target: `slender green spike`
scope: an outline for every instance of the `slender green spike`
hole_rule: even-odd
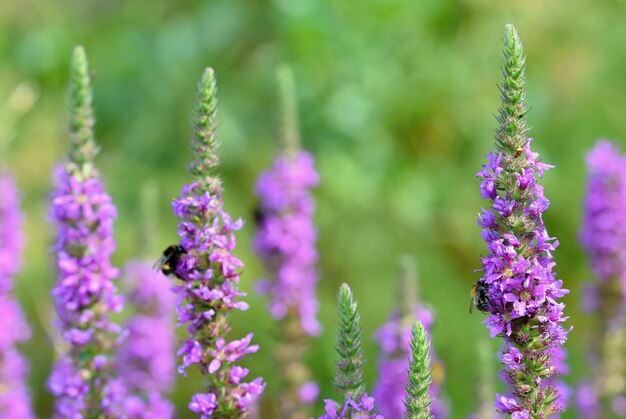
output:
[[[279,87],[280,101],[281,105],[280,110],[280,137],[284,151],[290,157],[295,155],[300,148],[300,140],[298,118],[298,114],[297,99],[295,83],[293,72],[289,66],[284,65],[279,68],[277,74],[277,78]]]
[[[516,28],[511,24],[507,24],[505,28],[504,43],[504,64],[502,68],[503,81],[499,87],[500,91],[501,105],[497,119],[499,123],[495,138],[497,146],[502,153],[516,155],[521,154],[522,149],[526,142],[526,135],[529,130],[526,120],[527,111],[526,98],[525,57],[522,42]]]
[[[432,401],[430,392],[431,376],[429,348],[429,344],[425,329],[419,321],[414,323],[412,330],[411,345],[412,356],[410,362],[408,373],[408,381],[405,387],[406,391],[406,397],[404,402],[406,410],[405,419],[428,419],[432,418],[430,406]]]
[[[415,260],[408,255],[403,255],[401,259],[400,272],[398,283],[397,295],[398,300],[400,303],[400,313],[402,321],[407,326],[412,325],[415,320],[418,299],[417,268]]]
[[[214,186],[219,183],[216,178],[212,178],[212,169],[219,165],[219,158],[217,154],[217,150],[219,143],[216,134],[217,123],[216,120],[218,105],[216,80],[213,68],[206,68],[198,85],[198,90],[197,94],[195,116],[193,124],[193,135],[191,145],[195,158],[192,162],[189,169],[192,174],[198,177],[200,181]]]
[[[94,136],[94,129],[95,121],[92,104],[93,96],[87,56],[82,46],[75,47],[71,58],[70,71],[69,99],[70,109],[70,128],[69,126],[71,144],[69,154],[70,161],[80,167],[83,167],[92,163],[98,151]]]
[[[363,364],[363,352],[361,346],[361,332],[360,319],[357,304],[348,285],[344,283],[340,288],[337,299],[338,303],[339,322],[338,327],[337,345],[336,349],[339,356],[337,363],[337,371],[335,381],[335,387],[344,394],[347,399],[359,400],[365,391],[362,374]]]

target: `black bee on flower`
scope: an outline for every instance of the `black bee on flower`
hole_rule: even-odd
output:
[[[480,279],[474,283],[471,290],[471,297],[469,309],[470,315],[473,311],[474,307],[482,312],[490,312],[488,302],[488,289],[489,285],[482,279]]]
[[[169,276],[173,274],[180,279],[182,279],[177,272],[177,268],[180,261],[182,255],[187,254],[187,252],[185,248],[179,244],[168,246],[163,252],[162,256],[158,259],[154,266],[154,268],[161,271],[164,275]]]

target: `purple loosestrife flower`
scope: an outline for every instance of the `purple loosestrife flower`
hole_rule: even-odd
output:
[[[229,331],[228,314],[233,310],[245,310],[249,306],[239,298],[246,295],[239,291],[239,270],[244,264],[232,254],[235,246],[235,232],[242,227],[242,220],[233,221],[223,208],[221,181],[212,175],[212,169],[220,163],[216,152],[217,140],[215,134],[217,104],[215,79],[213,69],[206,69],[200,81],[192,146],[196,159],[191,165],[190,170],[197,180],[184,187],[181,196],[173,202],[173,211],[180,219],[178,233],[181,239],[180,244],[186,251],[175,269],[181,283],[175,288],[177,296],[177,309],[179,324],[186,324],[189,335],[178,352],[182,357],[181,374],[190,365],[197,364],[206,379],[205,392],[194,395],[188,407],[203,418],[236,418],[245,416],[265,386],[261,378],[245,381],[249,373],[247,369],[234,364],[246,355],[257,351],[260,347],[251,344],[252,333],[239,340],[226,341]]]
[[[368,419],[380,419],[384,417],[375,413],[375,399],[365,394],[365,386],[363,382],[363,352],[361,346],[361,327],[357,304],[348,285],[343,283],[337,296],[339,320],[336,350],[340,359],[336,362],[337,369],[335,380],[335,388],[341,392],[344,397],[343,403],[339,404],[329,399],[324,400],[326,414],[318,419],[347,419],[351,418]]]
[[[257,193],[260,199],[259,208],[260,213],[259,228],[254,241],[254,247],[274,276],[273,281],[264,281],[261,286],[262,291],[271,296],[270,311],[275,318],[284,319],[291,315],[298,318],[302,331],[309,335],[319,334],[320,326],[316,318],[318,303],[315,294],[315,285],[317,281],[317,273],[314,266],[317,259],[317,253],[315,247],[316,233],[312,218],[314,209],[314,203],[308,190],[318,184],[318,176],[313,165],[313,158],[308,152],[300,151],[293,156],[283,154],[278,157],[272,169],[262,174],[257,185]]]
[[[542,163],[531,149],[531,139],[527,138],[524,65],[525,59],[520,38],[512,24],[506,26],[505,37],[503,83],[500,88],[502,104],[498,118],[500,125],[496,135],[496,150],[487,156],[488,162],[478,174],[481,179],[481,195],[492,202],[491,208],[483,210],[477,222],[483,228],[482,237],[487,243],[488,255],[482,259],[483,271],[482,283],[487,287],[486,293],[489,316],[485,322],[492,338],[498,336],[503,338],[505,343],[501,356],[504,367],[503,375],[512,388],[513,397],[497,396],[497,407],[501,412],[516,417],[546,418],[562,410],[558,390],[547,381],[559,373],[553,359],[554,350],[566,341],[566,332],[561,324],[567,319],[563,314],[564,304],[557,301],[569,291],[562,288],[562,281],[555,278],[552,252],[559,243],[548,235],[541,216],[550,204],[537,181],[550,166]]]
[[[397,301],[401,301],[400,309],[392,312],[389,321],[378,330],[376,338],[380,346],[381,354],[378,367],[379,375],[378,381],[374,387],[373,394],[378,403],[381,414],[389,418],[402,418],[406,411],[404,403],[405,393],[404,389],[407,383],[407,372],[411,355],[411,336],[413,323],[418,320],[429,333],[433,320],[432,312],[426,307],[418,302],[416,288],[416,269],[413,261],[407,257],[403,264],[403,271],[399,278]],[[430,386],[430,392],[432,399],[431,411],[434,417],[438,419],[447,417],[447,406],[442,400],[438,398],[443,367],[435,362],[434,367],[434,380]],[[433,357],[432,347],[429,354]]]
[[[587,156],[588,178],[580,240],[587,254],[596,277],[595,281],[588,282],[587,287],[588,294],[587,303],[589,311],[596,313],[596,325],[590,357],[592,375],[588,378],[593,386],[583,386],[583,390],[579,390],[579,395],[595,393],[592,402],[582,402],[581,410],[588,418],[601,417],[608,417],[615,414],[614,404],[625,396],[624,380],[626,380],[626,311],[624,303],[626,296],[626,159],[613,144],[607,141],[599,141]],[[591,414],[592,408],[597,408],[596,414]]]
[[[68,347],[54,366],[47,387],[56,396],[55,417],[68,417],[77,418],[96,415],[113,416],[118,409],[117,402],[123,399],[123,388],[112,376],[113,366],[112,354],[120,334],[120,327],[109,320],[110,314],[121,311],[122,305],[113,281],[118,277],[119,273],[109,262],[115,247],[112,231],[116,210],[104,189],[92,161],[97,150],[93,134],[94,120],[91,105],[91,89],[86,55],[82,47],[76,47],[72,57],[70,86],[71,140],[69,162],[58,167],[55,174],[56,187],[52,195],[51,217],[57,228],[58,237],[54,248],[60,275],[52,293],[58,317],[58,326]]]
[[[269,272],[271,279],[259,281],[259,290],[270,296],[269,310],[274,317],[280,321],[276,359],[284,381],[279,403],[282,416],[296,419],[310,419],[309,405],[316,401],[319,391],[317,384],[310,379],[311,373],[303,361],[309,337],[319,333],[320,326],[316,318],[318,303],[315,293],[317,252],[315,247],[316,231],[313,221],[314,203],[309,190],[318,184],[319,179],[314,167],[313,157],[308,153],[300,150],[297,127],[296,105],[293,77],[289,69],[285,68],[278,74],[281,87],[283,126],[282,139],[284,147],[271,169],[261,175],[258,181],[256,191],[259,201],[257,212],[257,232],[254,239],[254,247]]]
[[[34,418],[31,408],[30,393],[27,387],[26,378],[28,371],[28,364],[26,360],[16,349],[16,343],[25,341],[30,338],[31,332],[18,303],[12,295],[13,279],[19,270],[21,263],[21,255],[24,243],[22,215],[19,208],[19,198],[17,188],[11,175],[6,172],[0,172],[0,323],[2,327],[0,333],[0,417],[15,418]]]
[[[175,303],[169,279],[143,262],[129,262],[126,267],[124,276],[127,282],[127,302],[137,311],[125,326],[127,335],[118,352],[117,363],[117,371],[129,394],[125,402],[125,410],[130,418],[173,418],[174,406],[162,396],[171,390],[175,377],[174,338],[173,316]]]

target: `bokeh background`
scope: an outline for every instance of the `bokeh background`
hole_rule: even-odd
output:
[[[592,322],[580,311],[581,283],[591,275],[577,240],[585,175],[584,154],[600,136],[622,142],[626,136],[626,24],[626,1],[556,0],[497,1],[493,0],[209,0],[199,1],[99,0],[0,0],[0,138],[4,146],[0,159],[14,171],[23,193],[28,237],[24,269],[17,279],[17,292],[34,330],[33,340],[22,348],[32,362],[30,380],[38,415],[48,417],[52,401],[44,386],[54,354],[46,332],[51,315],[50,289],[56,276],[49,249],[54,233],[46,219],[51,168],[67,148],[67,65],[73,45],[84,44],[95,72],[95,105],[100,152],[97,163],[120,214],[115,228],[119,247],[113,259],[118,267],[139,253],[140,190],[148,181],[158,184],[160,196],[156,210],[160,221],[155,231],[154,260],[163,248],[176,240],[175,221],[168,204],[189,178],[184,168],[190,157],[188,142],[196,83],[205,65],[216,68],[219,88],[222,169],[227,210],[250,221],[255,202],[252,192],[257,175],[269,166],[277,150],[277,108],[275,70],[281,63],[290,63],[296,76],[304,146],[315,155],[322,182],[317,190],[320,263],[319,293],[324,334],[313,341],[309,361],[326,397],[333,396],[335,311],[334,296],[341,282],[350,282],[361,308],[368,386],[375,381],[377,352],[373,334],[395,305],[394,292],[400,255],[408,254],[418,259],[421,297],[433,307],[437,319],[431,338],[446,369],[444,388],[455,418],[465,417],[476,408],[477,343],[489,339],[480,314],[468,315],[469,291],[485,248],[474,219],[482,204],[475,174],[491,146],[498,102],[503,24],[513,21],[523,37],[527,56],[531,134],[544,161],[557,165],[542,182],[552,206],[544,216],[549,232],[562,242],[555,254],[558,274],[573,292],[565,298],[574,328],[567,343],[572,371],[565,379],[572,384],[585,373],[584,352]],[[264,299],[250,293],[251,310],[233,316],[237,336],[252,330],[263,349],[251,358],[252,371],[267,378],[269,399],[275,393],[272,354],[274,323],[267,313]],[[242,286],[250,291],[263,271],[249,244],[255,227],[249,222],[239,235],[237,254],[247,263]],[[185,406],[199,383],[194,375],[179,381],[173,396],[181,417],[190,417]],[[495,365],[498,343],[490,342]]]

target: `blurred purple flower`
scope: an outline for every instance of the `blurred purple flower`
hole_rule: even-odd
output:
[[[28,362],[15,348],[16,343],[25,341],[30,338],[31,332],[18,303],[12,295],[14,277],[20,269],[22,250],[24,245],[23,218],[19,208],[19,198],[17,188],[11,175],[3,170],[0,174],[0,320],[0,395],[0,417],[28,419],[34,417],[31,407],[30,392],[27,387]]]
[[[280,155],[272,168],[261,175],[257,184],[257,194],[260,198],[258,231],[254,239],[254,247],[273,276],[272,280],[263,281],[259,287],[261,291],[271,296],[270,311],[275,318],[282,319],[291,311],[298,315],[303,329],[309,335],[319,334],[320,326],[316,318],[318,303],[315,293],[317,274],[315,267],[317,252],[315,247],[316,231],[313,222],[314,202],[308,191],[318,184],[319,179],[314,167],[313,157],[307,152],[302,151],[293,156]]]
[[[575,391],[576,406],[578,411],[578,417],[582,419],[594,419],[599,417],[600,408],[596,392],[594,386],[590,383],[585,381],[581,381]]]
[[[626,171],[626,160],[619,152],[613,144],[607,141],[599,141],[587,156],[588,171],[587,190],[584,205],[584,216],[580,236],[580,240],[588,255],[595,273],[600,281],[618,280],[623,294],[626,290]]]
[[[118,351],[116,368],[119,377],[124,384],[129,395],[125,402],[125,409],[131,417],[171,418],[175,408],[163,395],[171,390],[175,378],[174,319],[175,299],[171,289],[171,281],[145,263],[135,261],[127,264],[124,274],[127,299],[128,305],[136,310],[126,325],[126,337]]]
[[[364,394],[358,401],[353,400],[349,397],[343,405],[339,405],[331,399],[325,399],[325,414],[318,418],[320,419],[383,419],[383,416],[378,414],[373,413],[375,406],[375,399]]]

